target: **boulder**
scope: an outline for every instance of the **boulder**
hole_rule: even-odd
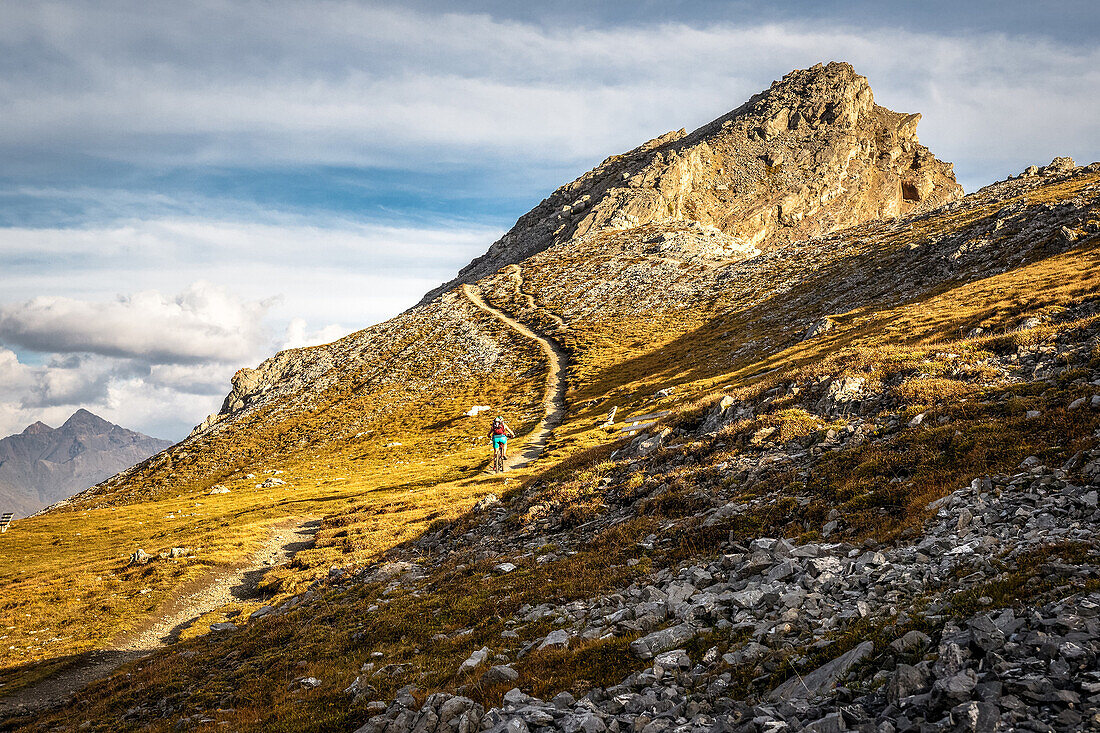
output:
[[[473,512],[482,512],[491,507],[499,504],[500,500],[496,494],[491,493],[487,494],[477,501],[472,509]]]
[[[835,411],[846,408],[862,399],[864,395],[864,389],[866,381],[863,377],[848,376],[831,380],[827,388],[826,393],[821,402],[822,408]]]
[[[1075,162],[1071,157],[1065,156],[1059,156],[1054,158],[1050,164],[1043,169],[1043,173],[1061,173],[1072,172],[1076,167]]]
[[[270,614],[275,611],[274,607],[270,605],[264,605],[259,608],[249,616],[249,620],[253,620],[261,618]]]
[[[699,431],[705,433],[714,432],[723,426],[728,420],[730,408],[737,403],[732,396],[725,395],[711,407]]]
[[[957,726],[956,730],[965,731],[972,733],[993,733],[1000,729],[1000,711],[997,705],[990,702],[967,701],[959,704],[951,709],[951,721]]]
[[[653,632],[632,642],[630,646],[630,651],[641,659],[650,659],[663,652],[672,650],[685,644],[696,636],[696,631],[690,624],[680,624],[675,626]]]
[[[851,668],[871,654],[875,648],[872,641],[866,641],[803,677],[796,675],[773,690],[768,696],[772,701],[806,699],[810,699],[823,695],[833,688],[836,684]]]
[[[563,629],[551,631],[543,640],[542,643],[538,646],[538,650],[551,649],[564,649],[568,647],[571,638],[569,632]]]
[[[510,665],[494,665],[481,676],[481,684],[493,684],[505,682],[514,682],[519,676],[517,671]]]
[[[458,668],[458,674],[461,675],[472,671],[484,664],[489,655],[490,651],[488,647],[484,647],[472,653]]]
[[[887,698],[892,704],[897,704],[907,698],[922,692],[929,684],[928,675],[921,668],[903,664],[899,664],[890,676],[887,691]]]

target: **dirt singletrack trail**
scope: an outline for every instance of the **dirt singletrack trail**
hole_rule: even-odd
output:
[[[47,678],[0,698],[0,730],[8,729],[7,722],[14,716],[62,704],[83,687],[95,680],[105,677],[121,665],[148,655],[160,647],[177,640],[180,633],[199,617],[232,601],[256,599],[258,582],[267,570],[291,559],[297,552],[310,546],[321,522],[318,517],[275,525],[265,543],[248,562],[235,567],[218,569],[194,581],[179,591],[178,595],[161,607],[154,616],[141,626],[114,639],[107,648],[89,651],[78,661]]]
[[[527,292],[524,288],[525,284],[522,272],[522,268],[517,264],[512,264],[505,269],[513,278],[515,282],[517,293],[523,297],[526,302],[528,308],[534,309],[538,309],[533,295]],[[555,322],[563,329],[566,325],[563,319],[555,313],[541,309],[544,314]]]
[[[553,340],[535,332],[522,323],[485,302],[476,286],[465,284],[461,286],[463,293],[475,307],[497,318],[522,335],[537,342],[546,357],[549,366],[543,403],[545,413],[538,426],[527,437],[521,452],[514,454],[506,460],[505,467],[509,470],[525,467],[539,457],[545,448],[552,430],[561,423],[565,413],[565,396],[567,388],[566,372],[568,359],[563,349]]]

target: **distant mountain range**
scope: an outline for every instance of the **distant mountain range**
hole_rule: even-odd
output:
[[[30,425],[22,433],[0,439],[0,511],[25,516],[92,486],[172,445],[170,441],[158,439],[120,427],[101,418],[82,408],[76,412],[58,429],[39,422]]]

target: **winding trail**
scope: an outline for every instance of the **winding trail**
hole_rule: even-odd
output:
[[[558,326],[564,329],[566,326],[565,322],[561,317],[554,313],[546,310],[539,309],[534,300],[534,296],[523,289],[525,284],[521,266],[517,264],[513,264],[506,268],[507,272],[515,279],[517,292],[525,299],[528,308],[534,310],[542,310],[543,314],[555,321]]]
[[[565,413],[565,396],[567,388],[566,372],[568,359],[564,351],[557,342],[534,331],[502,311],[486,303],[475,286],[466,283],[460,287],[464,295],[477,308],[495,317],[525,337],[537,342],[546,358],[549,366],[543,402],[544,414],[538,426],[526,438],[523,451],[506,460],[506,469],[510,470],[525,467],[538,458],[545,449],[551,433],[563,420]],[[527,295],[532,307],[534,301]],[[519,282],[523,283],[520,275]]]
[[[0,698],[0,730],[6,730],[8,718],[63,704],[82,688],[93,681],[107,676],[121,665],[149,655],[158,648],[177,640],[181,632],[202,615],[234,601],[250,600],[258,597],[257,583],[270,568],[289,560],[299,551],[310,546],[320,526],[320,519],[311,518],[304,522],[300,520],[275,526],[266,542],[245,565],[213,571],[185,586],[151,618],[141,626],[114,639],[108,648],[94,650],[81,655],[69,666],[49,677]]]

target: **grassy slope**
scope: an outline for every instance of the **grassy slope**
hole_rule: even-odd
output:
[[[963,395],[981,396],[981,360],[1023,341],[1041,341],[1068,324],[1011,333],[1022,316],[1071,307],[1099,291],[1096,241],[971,283],[943,283],[911,293],[890,292],[836,316],[838,327],[823,338],[800,343],[801,322],[816,316],[841,267],[895,267],[912,241],[992,214],[979,208],[916,223],[900,239],[880,236],[857,253],[837,250],[828,280],[806,279],[798,292],[768,301],[720,297],[687,309],[627,317],[608,309],[573,325],[570,412],[540,467],[513,475],[514,482],[543,485],[541,511],[599,512],[604,499],[593,491],[616,437],[598,424],[611,403],[630,415],[656,407],[693,407],[721,388],[745,400],[779,385],[847,372],[900,377],[906,415],[951,402],[951,430],[974,435],[970,448],[943,462],[942,435],[934,430],[828,460],[813,480],[817,499],[806,512],[814,517],[837,505],[852,510],[853,531],[868,531],[881,524],[883,506],[905,508],[890,515],[893,531],[903,531],[924,502],[974,473],[1016,465],[1021,455],[1058,445],[1061,452],[1096,426],[1051,409],[1040,425],[1019,420],[1022,409],[1061,399],[1075,388],[1068,384],[1055,394],[1018,395],[987,410],[959,406]],[[0,582],[5,590],[4,622],[22,654],[8,654],[7,668],[88,648],[124,628],[127,615],[148,613],[178,584],[216,564],[238,561],[263,540],[265,524],[288,516],[325,515],[317,546],[267,580],[273,591],[288,593],[335,565],[362,563],[464,511],[480,493],[501,487],[475,474],[484,449],[471,445],[463,424],[424,420],[412,404],[402,424],[402,457],[340,440],[287,451],[285,441],[253,447],[252,468],[281,468],[295,489],[253,490],[235,465],[224,476],[199,465],[170,494],[151,486],[155,499],[125,508],[47,515],[5,536]],[[422,688],[454,688],[457,663],[481,643],[499,642],[500,619],[525,602],[588,597],[645,570],[653,559],[641,556],[634,543],[665,519],[691,515],[690,493],[706,483],[695,473],[680,492],[574,557],[500,578],[490,575],[491,560],[473,557],[431,577],[430,593],[375,609],[382,586],[365,586],[327,598],[323,615],[296,613],[227,638],[191,640],[103,683],[56,721],[110,720],[135,704],[175,694],[199,710],[233,706],[229,719],[245,729],[325,730],[363,720],[340,692],[372,652],[382,651],[387,661],[415,661]],[[563,656],[535,655],[522,663],[524,677],[537,692],[617,679],[632,663],[620,638]],[[801,420],[779,400],[752,423],[731,429],[727,445],[691,448],[702,466],[730,459],[745,448],[737,439],[771,423],[795,437],[825,426]],[[125,570],[123,556],[140,544],[150,551],[183,544],[203,548],[198,561]],[[370,408],[341,397],[288,432],[335,431]],[[454,416],[483,398],[485,386],[470,384],[461,395],[437,395],[433,414]],[[742,530],[801,530],[790,512],[779,511]],[[555,310],[548,276],[533,272],[527,282],[540,304]],[[957,352],[976,376],[964,385],[936,355]],[[310,674],[332,682],[309,693],[286,694],[287,681]],[[882,479],[891,464],[905,464],[913,478],[901,493]],[[541,395],[537,377],[511,389],[529,410]],[[67,639],[45,646],[27,632],[44,626]],[[230,495],[202,497],[213,477],[233,489]],[[807,486],[779,475],[773,488],[796,494]],[[1048,200],[1071,198],[1082,186],[1040,192]],[[28,679],[49,667],[32,664],[7,679]],[[82,596],[52,591],[61,582],[79,584]],[[671,399],[653,400],[656,388],[675,385]],[[959,340],[977,324],[992,336]],[[408,680],[378,683],[382,697]],[[502,690],[476,690],[478,698],[491,702]],[[207,516],[166,520],[199,510]],[[931,389],[917,374],[941,380]],[[58,539],[55,554],[38,551]],[[452,632],[468,628],[473,634],[455,639]],[[706,552],[705,544],[680,550]]]

